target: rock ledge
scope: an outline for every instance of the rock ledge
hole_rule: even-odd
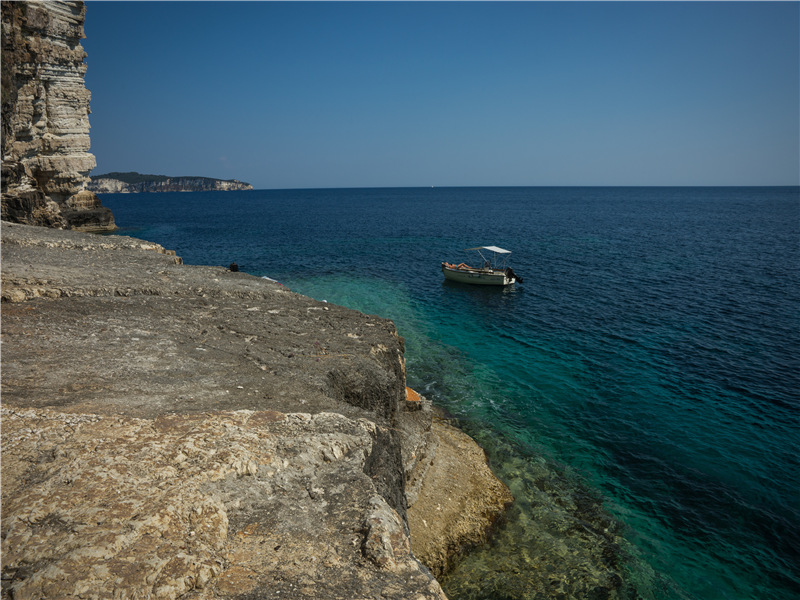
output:
[[[445,598],[436,578],[464,548],[480,542],[511,500],[509,490],[492,476],[482,452],[469,437],[434,420],[427,400],[406,401],[403,342],[390,321],[300,296],[275,283],[222,268],[188,266],[160,246],[139,240],[2,223],[2,507],[2,598],[398,598]],[[442,545],[436,546],[426,532],[433,522],[443,528]]]

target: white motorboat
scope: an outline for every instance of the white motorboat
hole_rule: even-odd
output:
[[[513,284],[518,281],[522,284],[522,279],[517,276],[511,267],[507,265],[511,252],[495,246],[484,246],[464,250],[468,252],[475,251],[479,255],[481,266],[477,267],[468,265],[463,262],[457,265],[445,262],[440,263],[445,279],[462,283],[485,285],[495,285],[504,286]]]

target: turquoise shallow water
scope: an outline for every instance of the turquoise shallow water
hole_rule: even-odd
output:
[[[239,264],[242,271],[273,277],[297,292],[393,319],[406,340],[409,384],[452,413],[486,447],[497,470],[521,500],[507,527],[517,555],[535,552],[525,541],[537,505],[526,496],[532,470],[544,464],[570,484],[588,490],[619,523],[625,552],[626,594],[634,598],[800,598],[800,374],[800,191],[796,188],[422,188],[414,189],[309,190],[123,195],[103,195],[123,234],[146,238],[176,250],[188,264]],[[525,282],[507,290],[444,283],[438,263],[465,261],[464,247],[493,244],[513,250],[513,266]],[[499,549],[490,547],[470,557],[445,585],[452,598],[535,597],[523,583],[509,591],[504,580],[525,574],[497,576]],[[561,588],[566,597],[590,597],[577,589]]]

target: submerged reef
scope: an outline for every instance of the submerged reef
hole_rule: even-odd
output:
[[[476,549],[440,579],[443,588],[450,597],[465,600],[503,599],[508,600],[551,599],[638,600],[642,597],[633,581],[628,546],[624,538],[624,528],[607,510],[601,497],[574,474],[540,456],[533,456],[501,438],[483,439],[479,432],[475,439],[491,448],[492,466],[499,477],[508,482],[515,500],[488,544]]]

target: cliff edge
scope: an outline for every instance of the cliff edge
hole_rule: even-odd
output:
[[[430,404],[405,390],[404,344],[390,321],[300,296],[273,282],[220,268],[189,266],[158,245],[127,237],[111,237],[2,223],[2,598],[11,598],[329,598],[446,598],[432,572],[441,573],[456,554],[481,541],[512,499],[507,488],[491,475],[484,454],[470,438],[432,420]],[[434,524],[451,532],[438,546],[426,530]]]
[[[86,190],[89,172],[96,166],[95,158],[89,151],[89,108],[90,94],[84,83],[86,53],[79,42],[84,36],[85,5],[81,2],[21,2],[2,2],[2,189],[0,204],[3,220],[64,229],[93,230],[112,230],[116,227],[110,209],[103,207],[95,194]]]

